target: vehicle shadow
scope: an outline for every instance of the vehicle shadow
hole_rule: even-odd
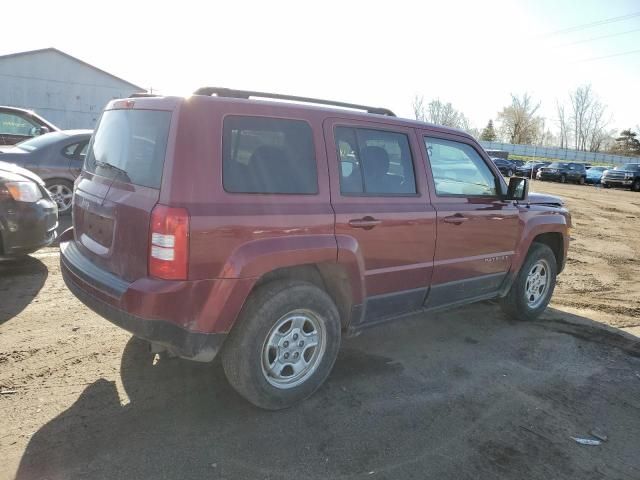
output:
[[[51,246],[59,246],[59,239],[61,234],[70,227],[72,226],[72,215],[66,215],[58,217],[58,228],[56,229],[57,237],[54,241]]]
[[[131,338],[121,356],[121,386],[101,378],[86,388],[71,407],[38,430],[31,439],[22,458],[16,479],[128,478],[339,478],[350,477],[463,479],[486,478],[591,478],[596,471],[604,477],[633,476],[640,468],[635,448],[640,442],[640,419],[632,406],[640,394],[640,383],[633,377],[623,390],[616,378],[629,368],[630,355],[593,342],[593,338],[580,339],[580,326],[569,327],[560,313],[551,310],[546,321],[522,323],[506,320],[494,305],[477,305],[427,317],[423,315],[374,329],[345,341],[333,371],[324,386],[305,402],[284,411],[266,412],[249,405],[228,384],[219,360],[207,365],[162,357],[155,363],[144,342]],[[575,445],[568,436],[589,427],[593,418],[625,427],[595,456]],[[602,372],[603,354],[616,369]]]
[[[48,275],[48,270],[44,263],[33,257],[27,256],[14,260],[6,260],[0,261],[0,325],[14,317],[28,306],[44,285]]]

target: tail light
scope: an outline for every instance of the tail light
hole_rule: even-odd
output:
[[[172,280],[186,280],[188,273],[189,243],[189,212],[183,208],[174,208],[162,205],[156,205],[151,213],[149,263],[149,275],[158,278]]]

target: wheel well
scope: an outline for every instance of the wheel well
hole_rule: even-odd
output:
[[[261,276],[254,286],[253,289],[273,281],[287,279],[294,279],[308,282],[313,284],[324,290],[331,297],[338,309],[343,329],[348,327],[351,315],[352,301],[349,279],[345,268],[337,264],[306,264],[290,267],[285,267],[271,271]]]
[[[533,242],[547,245],[553,252],[556,259],[557,268],[559,273],[563,268],[564,264],[564,250],[563,239],[562,234],[555,232],[549,232],[538,235],[534,238]]]

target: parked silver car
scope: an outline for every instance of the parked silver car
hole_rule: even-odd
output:
[[[0,147],[0,160],[8,163],[12,163],[32,171],[42,178],[52,198],[58,205],[59,214],[63,215],[71,213],[73,189],[73,182],[80,172],[83,164],[92,130],[66,130],[49,133],[23,141],[13,146]]]

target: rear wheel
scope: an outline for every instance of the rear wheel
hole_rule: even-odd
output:
[[[579,181],[577,182],[581,185],[584,185],[586,181],[585,178],[586,177],[580,177]]]
[[[341,337],[341,326],[337,308],[331,298],[322,290],[311,283],[299,281],[275,281],[261,287],[250,296],[235,326],[225,344],[222,354],[222,363],[229,382],[240,394],[256,406],[271,410],[287,408],[309,396],[324,382],[334,364],[339,349]]]
[[[567,179],[565,174],[561,175],[560,180],[561,183],[566,183]]]
[[[53,200],[55,201],[58,207],[58,211],[59,215],[67,215],[71,213],[71,209],[73,196],[73,185],[70,181],[62,179],[52,179],[45,182],[46,187]]]
[[[508,294],[500,301],[502,309],[511,317],[520,320],[534,320],[546,309],[555,288],[557,272],[557,266],[555,256],[552,251],[547,245],[539,243],[533,243],[523,264]]]
[[[509,177],[513,176],[513,170],[509,169],[507,173],[508,178]]]

